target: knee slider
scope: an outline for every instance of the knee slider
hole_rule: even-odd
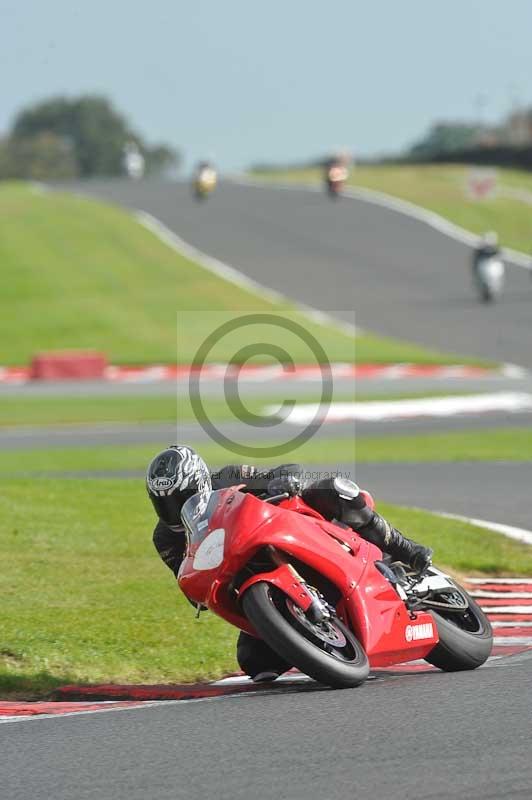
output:
[[[367,525],[372,521],[374,514],[373,510],[368,506],[356,483],[344,478],[338,477],[333,480],[333,487],[338,496],[341,509],[341,515],[340,520],[356,530]]]

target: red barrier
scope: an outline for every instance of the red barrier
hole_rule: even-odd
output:
[[[30,379],[54,381],[61,380],[79,380],[100,379],[104,378],[107,362],[105,354],[93,351],[58,351],[38,354],[33,358],[30,369]]]

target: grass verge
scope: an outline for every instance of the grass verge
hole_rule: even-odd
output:
[[[40,480],[32,482],[32,500],[29,506],[27,481],[6,480],[0,500],[0,557],[10,567],[0,573],[1,610],[0,695],[37,697],[66,682],[166,682],[212,678],[234,669],[236,630],[209,614],[196,623],[192,609],[176,589],[175,582],[156,554],[150,541],[154,518],[140,482],[122,481],[65,481]],[[379,508],[401,528],[435,548],[437,563],[446,568],[495,574],[532,574],[532,549],[457,521],[440,519],[424,512],[384,505]]]
[[[273,302],[221,278],[175,252],[121,209],[76,196],[53,192],[37,194],[23,184],[0,185],[0,260],[2,264],[3,290],[0,300],[0,364],[26,364],[37,351],[70,348],[92,348],[104,351],[114,363],[189,363],[206,336],[217,328],[223,311],[226,319],[249,313],[274,313],[299,323],[319,341],[331,361],[387,362],[404,361],[445,363],[456,362],[458,357],[434,352],[418,346],[368,334],[355,338],[334,326],[311,321],[288,302]],[[298,336],[288,337],[286,329],[256,325],[253,332],[257,339],[287,349],[295,362],[314,363],[315,358]],[[216,342],[207,361],[228,361],[241,346],[241,330]]]
[[[401,462],[509,461],[528,462],[532,460],[532,428],[510,428],[451,432],[417,435],[400,435],[361,437],[356,439],[315,437],[301,446],[283,455],[281,461],[297,460],[304,464],[322,464]],[[169,442],[161,441],[148,444],[135,445],[16,450],[4,450],[0,455],[0,476],[4,477],[56,473],[92,471],[142,471],[156,452]],[[217,465],[242,461],[232,452],[217,444],[191,440],[187,444],[197,448],[208,464]],[[255,459],[256,463],[271,464],[272,458]],[[266,442],[255,442],[256,447],[264,447]]]

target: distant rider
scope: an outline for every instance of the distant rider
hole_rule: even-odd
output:
[[[478,277],[478,268],[479,264],[483,259],[496,257],[500,255],[500,250],[497,232],[489,231],[479,238],[478,244],[473,253],[473,273],[475,277]]]
[[[354,482],[343,478],[328,478],[311,482],[305,481],[302,467],[297,464],[287,464],[268,470],[260,470],[255,466],[229,465],[211,474],[203,459],[188,446],[172,445],[155,456],[148,467],[146,482],[148,493],[159,519],[153,534],[153,542],[161,558],[177,577],[186,550],[186,540],[180,514],[185,501],[195,494],[242,484],[242,491],[258,496],[273,496],[286,492],[291,496],[300,495],[306,503],[330,520],[335,519],[349,526],[363,537],[397,560],[420,572],[430,564],[433,551],[406,538],[381,516],[370,508]],[[256,681],[272,680],[290,667],[262,641],[241,632],[237,647],[237,659],[242,669]]]
[[[335,156],[328,159],[324,165],[324,179],[327,190],[329,193],[336,196],[343,186],[348,177],[348,171],[346,162],[344,158],[339,156]]]
[[[194,181],[197,186],[201,186],[205,189],[211,190],[216,186],[217,178],[217,173],[214,165],[210,162],[205,160],[198,163],[195,173]]]

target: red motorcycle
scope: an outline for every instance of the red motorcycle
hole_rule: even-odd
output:
[[[337,199],[343,190],[348,177],[348,171],[346,167],[340,164],[336,164],[328,167],[326,174],[326,186],[327,192],[331,198]]]
[[[421,575],[408,573],[400,563],[387,563],[379,549],[342,524],[327,521],[300,498],[284,494],[263,500],[233,487],[212,492],[207,499],[200,494],[191,497],[183,506],[182,517],[187,533],[187,552],[177,579],[185,595],[200,608],[208,608],[231,624],[264,641],[286,661],[321,683],[340,688],[356,686],[366,680],[370,669],[420,659],[447,671],[473,669],[485,662],[492,650],[491,624],[474,600],[451,578],[432,566]],[[373,507],[371,495],[364,493],[367,503]]]

